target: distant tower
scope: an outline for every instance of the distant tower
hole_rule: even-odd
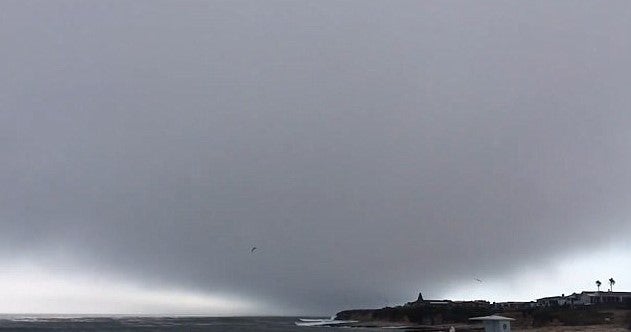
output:
[[[418,298],[417,298],[416,302],[421,303],[425,300],[423,300],[422,292],[419,292]]]

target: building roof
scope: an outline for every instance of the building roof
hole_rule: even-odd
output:
[[[516,319],[497,315],[491,315],[489,316],[485,316],[479,317],[469,318],[469,320],[489,321],[512,321]]]
[[[609,295],[618,296],[631,296],[631,292],[608,291],[584,291],[580,294],[585,294],[589,296],[605,296]]]
[[[544,300],[551,300],[562,299],[565,297],[559,296],[553,296],[551,297],[546,297],[537,299],[537,301]]]

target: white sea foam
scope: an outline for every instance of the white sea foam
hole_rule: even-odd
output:
[[[351,320],[346,320],[324,319],[315,319],[299,318],[299,321],[295,321],[295,325],[300,326],[334,326],[350,324],[358,322],[359,321]]]

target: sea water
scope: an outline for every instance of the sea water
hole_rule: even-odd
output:
[[[42,315],[0,315],[0,330],[39,331],[212,331],[241,331],[245,332],[256,331],[291,331],[314,332],[326,331],[330,332],[339,331],[374,331],[377,329],[369,329],[334,327],[304,327],[296,326],[297,317],[146,317],[124,316],[76,316],[64,315],[60,316]]]

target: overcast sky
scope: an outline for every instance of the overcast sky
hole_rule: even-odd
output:
[[[481,1],[4,1],[0,3],[0,265],[6,267],[1,289],[16,291],[0,299],[1,311],[250,314],[331,313],[344,308],[391,305],[415,299],[419,291],[432,298],[526,299],[594,288],[594,280],[617,279],[616,288],[631,290],[631,248],[626,242],[631,214],[631,4],[627,1]]]

